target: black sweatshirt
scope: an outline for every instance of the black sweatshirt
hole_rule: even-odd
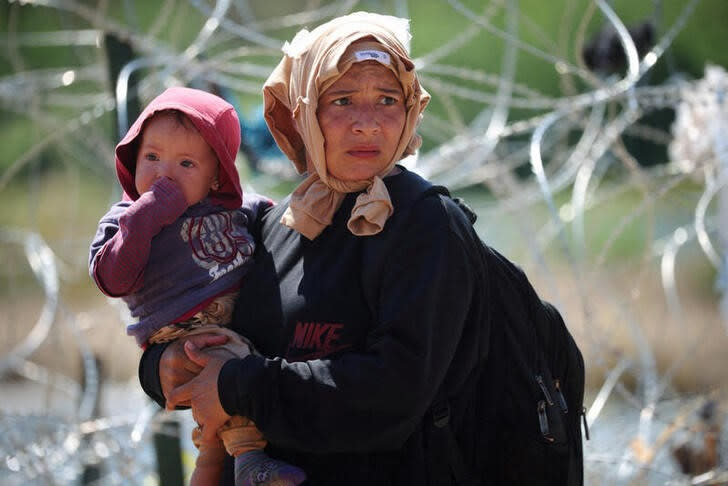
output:
[[[332,223],[313,242],[279,223],[287,201],[271,209],[262,219],[254,265],[244,279],[231,327],[251,340],[266,358],[252,356],[227,362],[219,376],[220,401],[228,413],[251,417],[269,441],[268,453],[305,469],[312,485],[428,484],[421,425],[436,394],[458,403],[458,393],[482,350],[486,330],[482,324],[484,286],[481,267],[476,267],[474,246],[478,244],[470,223],[451,199],[440,197],[418,198],[425,183],[420,177],[403,169],[402,173],[385,179],[395,211],[379,235],[356,237],[345,228],[356,194],[348,194]],[[143,359],[139,374],[147,392],[160,399],[157,371],[159,349],[149,349]]]

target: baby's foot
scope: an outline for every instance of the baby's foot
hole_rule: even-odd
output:
[[[299,468],[281,461],[276,460],[269,457],[261,450],[255,450],[243,454],[235,458],[235,486],[296,486],[302,483],[306,478],[305,472]]]

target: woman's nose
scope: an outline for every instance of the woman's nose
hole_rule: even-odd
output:
[[[375,109],[366,107],[359,110],[355,115],[353,126],[354,131],[358,133],[369,134],[377,133],[380,129],[380,123]]]

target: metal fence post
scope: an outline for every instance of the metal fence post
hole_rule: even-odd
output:
[[[184,483],[183,475],[182,452],[180,437],[181,425],[175,418],[166,418],[160,422],[153,435],[153,440],[157,461],[157,465],[159,477],[159,486],[182,486]]]

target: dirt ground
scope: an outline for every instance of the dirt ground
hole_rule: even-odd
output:
[[[535,286],[544,297],[558,306],[584,355],[587,369],[587,386],[593,389],[601,386],[609,370],[622,358],[630,359],[635,367],[624,375],[627,382],[654,369],[661,379],[667,376],[679,391],[698,392],[728,386],[728,328],[719,313],[717,297],[691,287],[680,289],[682,313],[677,314],[667,306],[658,276],[648,274],[637,276],[627,270],[615,271],[610,275],[591,276],[581,282],[562,271],[557,284],[533,269],[526,269]],[[120,311],[123,306],[113,306],[111,301],[99,295],[69,302],[61,301],[46,337],[30,359],[48,369],[77,381],[82,380],[81,346],[85,346],[98,358],[105,381],[134,380],[141,351],[126,334]],[[41,334],[37,324],[45,302],[40,295],[19,298],[16,294],[13,299],[0,302],[0,356],[5,356],[34,334]]]
[[[560,273],[558,285],[533,273],[532,281],[546,299],[558,304],[568,326],[584,355],[587,374],[587,388],[595,389],[603,383],[606,375],[619,360],[628,359],[633,365],[623,378],[629,383],[634,383],[648,374],[670,383],[677,392],[695,393],[728,388],[728,321],[719,313],[719,297],[716,292],[687,278],[678,284],[679,308],[673,308],[668,305],[659,274],[650,271],[635,273],[634,268],[627,266],[598,274],[587,274],[581,281],[567,272]]]
[[[54,321],[41,345],[29,357],[30,361],[79,382],[82,380],[82,348],[86,348],[97,358],[105,380],[114,381],[127,381],[135,376],[141,350],[126,333],[119,310],[103,297],[99,296],[73,303],[73,305],[63,304],[57,310]],[[20,344],[35,333],[42,334],[42,326],[38,324],[44,302],[41,298],[36,296],[23,301],[3,302],[0,317],[0,356],[17,349]]]

